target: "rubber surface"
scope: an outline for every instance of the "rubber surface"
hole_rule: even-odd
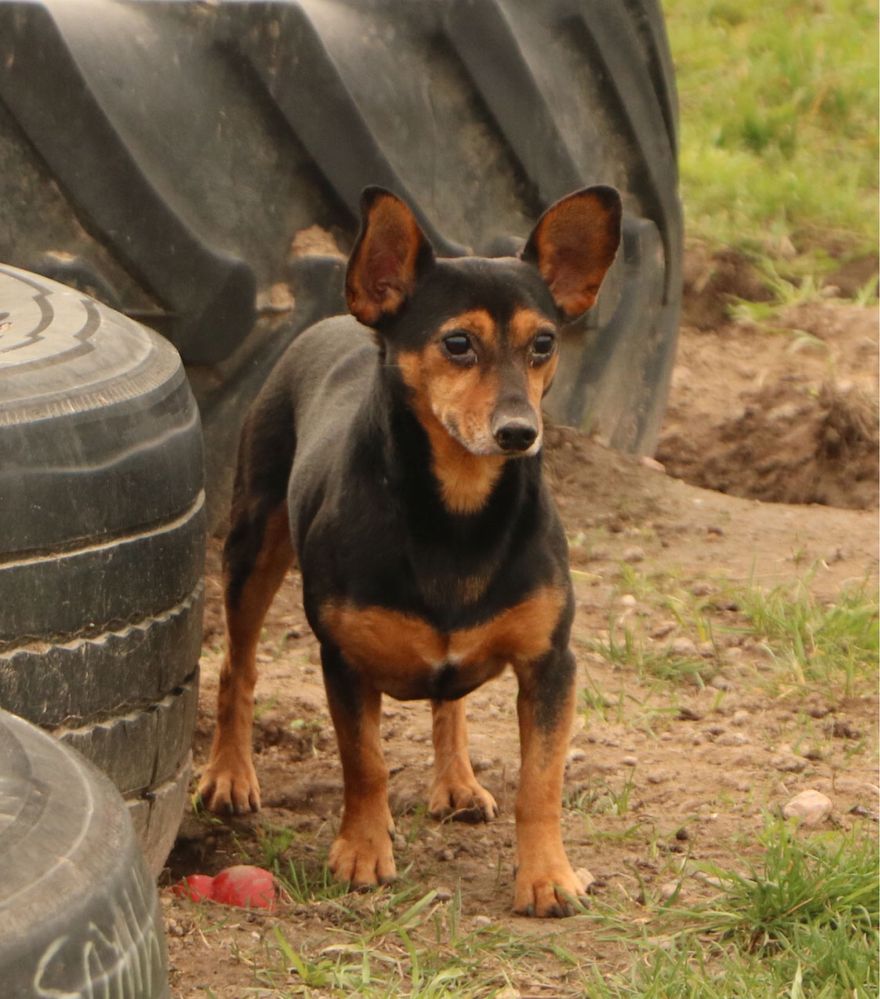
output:
[[[52,731],[106,771],[139,816],[137,824],[152,865],[161,869],[182,812],[196,704],[201,633],[205,531],[201,437],[198,412],[176,351],[163,338],[86,296],[39,276],[0,265],[0,592],[0,705]],[[160,793],[180,810],[153,808]]]
[[[624,450],[651,451],[664,407],[675,346],[681,290],[682,216],[677,192],[677,93],[658,0],[221,0],[212,4],[103,0],[6,0],[0,14],[0,202],[9,207],[10,226],[0,229],[0,257],[63,278],[150,323],[177,346],[190,370],[209,438],[209,495],[231,459],[241,413],[279,350],[309,322],[342,308],[338,260],[307,268],[291,248],[298,235],[319,226],[346,252],[355,234],[361,188],[378,183],[407,198],[440,253],[513,253],[549,202],[588,183],[614,183],[624,194],[628,237],[595,311],[567,331],[561,377],[548,402],[554,417],[586,427]],[[293,307],[268,305],[278,283],[292,291]]]
[[[74,752],[21,719],[0,710],[0,990],[7,999],[51,999],[110,995],[132,999],[163,999],[170,995],[161,911],[155,885],[143,859],[130,820],[118,792],[106,778]]]

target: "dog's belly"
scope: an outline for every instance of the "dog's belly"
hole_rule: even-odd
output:
[[[550,649],[553,634],[565,604],[565,593],[560,589],[550,586],[537,589],[529,597],[480,624],[464,629],[442,632],[420,617],[377,606],[360,607],[342,602],[328,602],[321,608],[321,622],[348,662],[378,689],[400,700],[428,698],[442,700],[461,697],[501,672],[507,664],[535,660]]]

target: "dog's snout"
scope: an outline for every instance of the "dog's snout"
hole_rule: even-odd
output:
[[[515,452],[526,451],[535,441],[537,437],[537,428],[529,422],[521,419],[514,419],[504,423],[495,430],[494,435],[497,444],[506,452]]]

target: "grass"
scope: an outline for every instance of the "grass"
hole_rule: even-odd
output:
[[[792,586],[782,586],[767,592],[751,587],[740,592],[739,599],[742,613],[752,633],[765,640],[781,673],[775,678],[779,684],[801,688],[810,684],[819,684],[827,691],[839,691],[847,698],[876,687],[875,680],[880,644],[877,600],[864,586],[844,590],[835,602],[824,603],[817,600],[803,581]]]
[[[856,997],[860,999],[877,995],[878,901],[876,842],[865,836],[838,833],[805,836],[789,825],[773,821],[764,829],[762,858],[746,873],[715,867],[709,868],[719,892],[713,899],[685,909],[673,899],[656,907],[638,944],[642,956],[625,973],[601,976],[595,971],[586,976],[585,993],[598,999],[615,999],[625,996],[701,999],[712,997]],[[612,912],[595,918],[631,938],[633,923]]]
[[[670,682],[687,682],[701,686],[717,673],[717,663],[712,659],[704,659],[700,656],[677,652],[671,647],[654,647],[641,640],[632,628],[611,621],[607,640],[598,640],[592,643],[592,649],[610,663],[617,666],[634,669],[640,680],[644,681],[652,678]]]
[[[833,601],[820,601],[811,591],[811,573],[790,585],[778,586],[768,591],[754,585],[734,586],[717,581],[713,593],[697,598],[671,576],[649,578],[624,565],[614,594],[607,638],[590,641],[588,648],[612,665],[634,671],[642,683],[651,679],[702,685],[718,673],[720,648],[726,638],[736,634],[761,643],[773,662],[767,677],[779,694],[815,685],[828,695],[860,696],[873,689],[880,648],[880,631],[877,596],[866,584],[844,588]],[[650,641],[643,636],[639,618],[619,614],[622,591],[637,595],[641,609],[658,610],[676,622],[679,631],[693,636],[694,648],[701,643],[711,643],[716,654],[707,658],[677,649],[671,640]],[[597,692],[588,689],[585,706],[604,714],[609,704],[600,700]],[[725,608],[736,608],[735,614],[719,612],[718,593]]]
[[[677,76],[681,121],[681,183],[689,233],[715,247],[730,246],[772,262],[787,277],[803,278],[829,271],[837,260],[877,253],[877,114],[878,98],[877,7],[868,0],[793,0],[771,3],[760,0],[665,0],[664,7]]]
[[[412,884],[390,890],[338,898],[331,903],[338,917],[334,943],[316,949],[292,943],[289,931],[275,925],[268,940],[267,960],[255,971],[260,984],[272,987],[272,996],[363,996],[374,999],[402,996],[419,999],[459,996],[465,999],[515,994],[510,983],[522,975],[521,964],[549,957],[572,963],[552,939],[522,935],[496,925],[476,925],[462,916],[460,892],[455,892],[451,899],[439,901],[436,889],[420,895]],[[533,984],[540,979],[539,971],[529,971]]]

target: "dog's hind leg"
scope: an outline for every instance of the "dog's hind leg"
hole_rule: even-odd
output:
[[[467,728],[464,698],[452,701],[432,701],[434,760],[434,775],[429,796],[429,812],[436,819],[451,817],[456,820],[472,822],[489,821],[497,816],[498,808],[493,796],[479,784],[472,769],[467,744]]]
[[[263,621],[293,559],[286,499],[286,489],[293,449],[292,427],[285,411],[272,413],[258,406],[243,432],[230,528],[224,548],[223,559],[226,630],[226,655],[220,672],[216,726],[209,759],[199,785],[199,795],[211,811],[240,813],[260,808],[260,791],[252,760],[252,728],[257,646]],[[275,417],[267,428],[267,414]]]

